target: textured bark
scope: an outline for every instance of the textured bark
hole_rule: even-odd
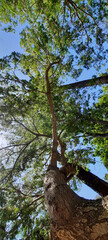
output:
[[[47,172],[44,180],[45,198],[50,218],[50,230],[51,228],[50,237],[51,240],[108,240],[108,215],[105,209],[107,206],[107,196],[103,200],[103,205],[101,199],[95,200],[87,200],[80,197],[70,189],[69,185],[67,185],[66,180],[64,173],[57,168],[50,166]]]

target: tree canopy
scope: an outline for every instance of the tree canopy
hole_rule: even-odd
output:
[[[0,201],[1,205],[0,234],[3,239],[20,239],[20,237],[27,239],[48,239],[49,225],[49,219],[44,200],[43,180],[49,163],[53,165],[62,166],[67,162],[87,168],[89,163],[95,164],[98,155],[106,167],[108,167],[108,94],[108,76],[107,71],[102,75],[100,71],[102,66],[106,66],[107,58],[107,51],[105,47],[107,34],[101,27],[103,20],[106,21],[107,15],[107,1],[95,1],[49,0],[27,0],[23,1],[17,0],[13,1],[5,0],[1,0],[0,7],[0,20],[2,29],[7,32],[15,32],[16,27],[22,24],[22,30],[20,34],[20,44],[26,53],[22,54],[14,51],[9,56],[5,56],[0,59],[0,67],[1,71],[0,76],[0,96],[1,100],[0,107],[1,113],[0,117],[2,129],[7,133],[7,146],[1,147],[1,151],[0,170],[1,174]],[[84,69],[89,69],[95,67],[98,75],[89,80],[80,82],[76,81]],[[70,184],[73,189],[77,189],[77,173],[73,178]],[[72,83],[67,84],[67,80]]]

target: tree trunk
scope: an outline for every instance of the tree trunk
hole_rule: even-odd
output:
[[[65,175],[56,167],[49,166],[49,167],[44,180],[45,198],[50,218],[50,240],[108,240],[108,215],[106,210],[107,200],[108,200],[107,195],[102,201],[101,199],[95,200],[87,200],[78,196],[77,194],[72,191],[66,181]]]

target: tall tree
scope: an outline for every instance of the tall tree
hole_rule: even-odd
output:
[[[17,239],[22,237],[25,239],[48,239],[50,234],[50,239],[73,239],[106,240],[108,235],[108,227],[107,220],[108,216],[106,211],[108,203],[108,184],[87,170],[88,163],[95,163],[95,157],[100,156],[107,167],[107,150],[103,151],[106,147],[108,139],[107,92],[107,87],[95,89],[93,85],[108,84],[108,75],[106,74],[90,80],[66,85],[65,79],[77,78],[85,68],[89,69],[94,65],[98,71],[107,62],[106,55],[107,51],[103,47],[106,40],[106,35],[100,27],[102,20],[107,18],[107,3],[104,1],[74,1],[68,0],[64,1],[56,0],[34,1],[30,0],[22,1],[1,1],[0,7],[1,17],[1,24],[6,32],[15,31],[15,27],[20,23],[22,26],[21,39],[20,44],[25,50],[25,54],[13,52],[10,55],[0,59],[0,66],[1,70],[0,79],[1,84],[0,88],[1,100],[0,106],[1,110],[1,125],[7,135],[7,145],[1,148],[2,156],[0,164],[1,178],[0,196],[1,206],[0,233],[3,239]],[[88,185],[101,195],[103,199],[93,200],[87,200],[80,197],[74,192],[77,183],[77,179],[81,179]],[[88,87],[91,93],[86,92]]]

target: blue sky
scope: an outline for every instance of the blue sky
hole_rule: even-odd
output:
[[[13,51],[14,51],[18,52],[23,53],[23,51],[20,47],[20,37],[19,32],[21,31],[21,27],[17,27],[16,29],[16,33],[7,33],[1,30],[0,31],[0,58],[2,58],[4,56],[8,55]],[[95,165],[91,165],[90,163],[90,168],[91,172],[95,174],[101,178],[104,179],[105,175],[107,172],[106,168],[104,167],[99,158],[97,158],[97,162]],[[84,184],[82,184],[82,186],[78,192],[79,195],[86,198],[93,199],[98,195],[98,194],[91,189],[87,186]],[[85,70],[80,77],[80,80],[83,80],[91,78],[93,74],[96,74],[96,72],[93,68],[89,70]],[[2,136],[1,134],[0,140],[0,144],[3,144],[4,141]],[[103,67],[102,72],[104,72],[105,67],[104,69]]]
[[[14,33],[7,33],[5,32],[0,29],[0,58],[4,56],[9,55],[12,51],[16,51],[17,53],[17,51],[21,53],[23,53],[23,51],[20,46],[20,36],[19,34],[21,30],[21,27],[16,27],[16,31],[14,35]]]

